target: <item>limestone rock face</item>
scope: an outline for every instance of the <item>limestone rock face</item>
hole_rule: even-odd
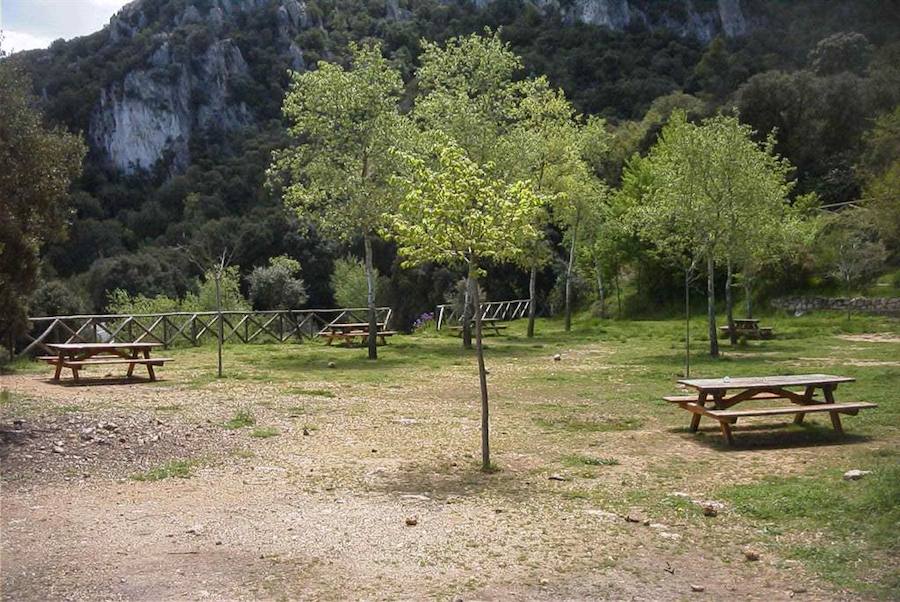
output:
[[[91,115],[87,134],[93,150],[101,156],[110,168],[129,174],[152,169],[161,161],[172,172],[180,171],[190,163],[189,144],[193,135],[205,130],[234,130],[253,123],[254,117],[251,109],[234,95],[235,83],[250,77],[248,65],[240,49],[227,34],[227,25],[241,13],[268,5],[268,0],[212,0],[202,9],[191,3],[172,19],[170,33],[159,33],[153,36],[154,47],[144,64],[126,73],[122,79],[111,83],[101,90],[99,100]],[[278,48],[289,60],[292,68],[302,70],[306,67],[302,51],[294,41],[297,34],[310,25],[305,4],[302,0],[278,0]],[[108,43],[115,44],[138,34],[147,21],[139,0],[127,5],[112,18],[107,29]],[[205,47],[192,48],[189,56],[179,55],[173,48],[172,30],[183,26],[205,30],[207,37]]]

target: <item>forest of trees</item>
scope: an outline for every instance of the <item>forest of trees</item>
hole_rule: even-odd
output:
[[[875,276],[896,264],[900,218],[896,196],[900,137],[900,45],[894,38],[899,24],[888,3],[841,3],[832,10],[815,10],[816,3],[748,2],[766,25],[734,39],[718,37],[707,44],[663,30],[630,29],[623,32],[564,22],[561,17],[515,1],[493,2],[481,11],[465,3],[401,2],[406,18],[390,18],[384,4],[344,0],[306,3],[313,24],[296,37],[309,69],[320,59],[348,66],[350,42],[378,39],[383,56],[397,77],[395,93],[399,115],[415,111],[423,80],[416,75],[429,44],[492,27],[521,61],[510,77],[520,83],[546,76],[547,90],[560,89],[581,127],[602,125],[602,153],[584,152],[591,190],[577,192],[600,206],[589,212],[556,210],[543,226],[547,245],[526,262],[485,262],[482,285],[488,299],[527,298],[531,279],[541,312],[601,302],[598,312],[674,312],[684,297],[685,276],[659,248],[658,241],[622,226],[629,196],[640,183],[639,156],[652,157],[654,144],[675,113],[686,124],[712,123],[718,114],[741,123],[753,139],[784,160],[788,206],[824,207],[829,220],[810,243],[753,272],[744,258],[741,273],[749,295],[762,298],[797,290],[861,290]],[[371,257],[379,302],[391,305],[401,323],[410,324],[421,313],[446,300],[466,271],[459,266],[427,262],[405,268],[395,240],[387,240],[374,228],[338,236],[313,214],[286,210],[279,187],[267,185],[266,172],[276,151],[294,146],[281,105],[291,82],[287,59],[272,42],[279,26],[274,3],[226,24],[224,33],[239,45],[252,75],[234,84],[232,95],[252,108],[255,124],[236,132],[210,130],[191,139],[191,164],[179,174],[162,162],[152,173],[126,176],[109,171],[91,152],[65,203],[70,208],[68,237],[43,245],[39,278],[28,312],[35,315],[122,308],[123,297],[186,299],[202,297],[204,274],[182,248],[230,249],[233,289],[259,307],[279,305],[259,287],[271,282],[312,306],[332,306],[336,291],[360,280],[366,262],[344,262],[348,284],[334,281],[336,259]],[[0,70],[25,73],[33,81],[34,100],[50,125],[84,133],[101,89],[146,62],[158,34],[184,7],[184,0],[144,0],[148,22],[137,36],[112,43],[104,32],[2,60]],[[188,61],[207,47],[212,39],[203,22],[182,24],[169,31],[175,54]],[[716,258],[714,283],[720,297],[732,263]],[[845,266],[848,253],[827,252],[836,248],[861,249],[860,266]]]

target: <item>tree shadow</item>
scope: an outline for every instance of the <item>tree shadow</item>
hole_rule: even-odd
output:
[[[145,383],[160,383],[166,380],[158,377],[155,381],[147,377],[134,376],[130,377],[90,377],[86,378],[82,376],[77,382],[72,378],[56,380],[49,378],[41,379],[44,383],[66,387],[83,387],[131,385]]]
[[[488,490],[492,494],[505,493],[512,495],[521,483],[521,474],[511,469],[496,469],[486,472],[481,470],[480,463],[472,461],[453,466],[447,463],[436,465],[420,465],[382,476],[377,483],[370,486],[371,490],[390,495],[425,495],[434,500],[446,500],[456,497],[476,497]]]
[[[871,441],[872,437],[866,435],[845,433],[841,436],[828,426],[811,423],[796,425],[792,423],[784,424],[769,424],[732,425],[734,446],[727,443],[718,426],[703,426],[694,434],[686,427],[669,428],[668,432],[689,436],[692,441],[718,450],[727,452],[752,450],[806,448],[825,447],[843,445],[855,445]]]

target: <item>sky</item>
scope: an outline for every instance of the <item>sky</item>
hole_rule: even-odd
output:
[[[130,0],[0,0],[0,30],[3,36],[2,47],[5,51],[10,52],[47,47],[50,43],[59,38],[68,39],[89,34],[99,30],[108,23],[111,16]]]

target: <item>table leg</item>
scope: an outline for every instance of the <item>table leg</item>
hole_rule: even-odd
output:
[[[69,355],[71,360],[76,361],[86,359],[90,356],[87,354],[78,355],[73,352]],[[73,374],[73,379],[75,382],[79,382],[79,366],[70,366]]]
[[[698,430],[701,417],[702,414],[694,413],[691,419],[690,428],[691,432],[695,432]],[[704,407],[706,402],[707,392],[700,392],[698,399],[698,404],[700,407]]]
[[[804,395],[804,399],[806,403],[811,403],[812,399],[814,393],[815,387],[811,386],[807,386]],[[805,417],[805,413],[797,413],[794,418],[794,424],[802,424]]]
[[[722,432],[727,442],[730,446],[734,445],[734,441],[730,424],[724,420],[720,420],[720,425]]]
[[[133,374],[135,363],[131,362],[133,363],[129,363],[126,376],[128,378],[132,378]],[[132,349],[130,355],[129,359],[134,360],[138,358],[138,349]]]
[[[829,412],[834,431],[840,435],[844,434],[839,413],[837,412]],[[834,398],[833,394],[834,386],[826,385],[823,389],[825,399],[825,403],[834,403]]]
[[[60,381],[61,372],[63,365],[63,363],[65,356],[64,352],[60,351],[58,355],[55,372],[53,379],[55,381]]]
[[[155,372],[152,364],[147,361],[146,365],[151,382],[152,381],[156,381]],[[150,360],[150,349],[146,347],[143,351],[144,360]]]

